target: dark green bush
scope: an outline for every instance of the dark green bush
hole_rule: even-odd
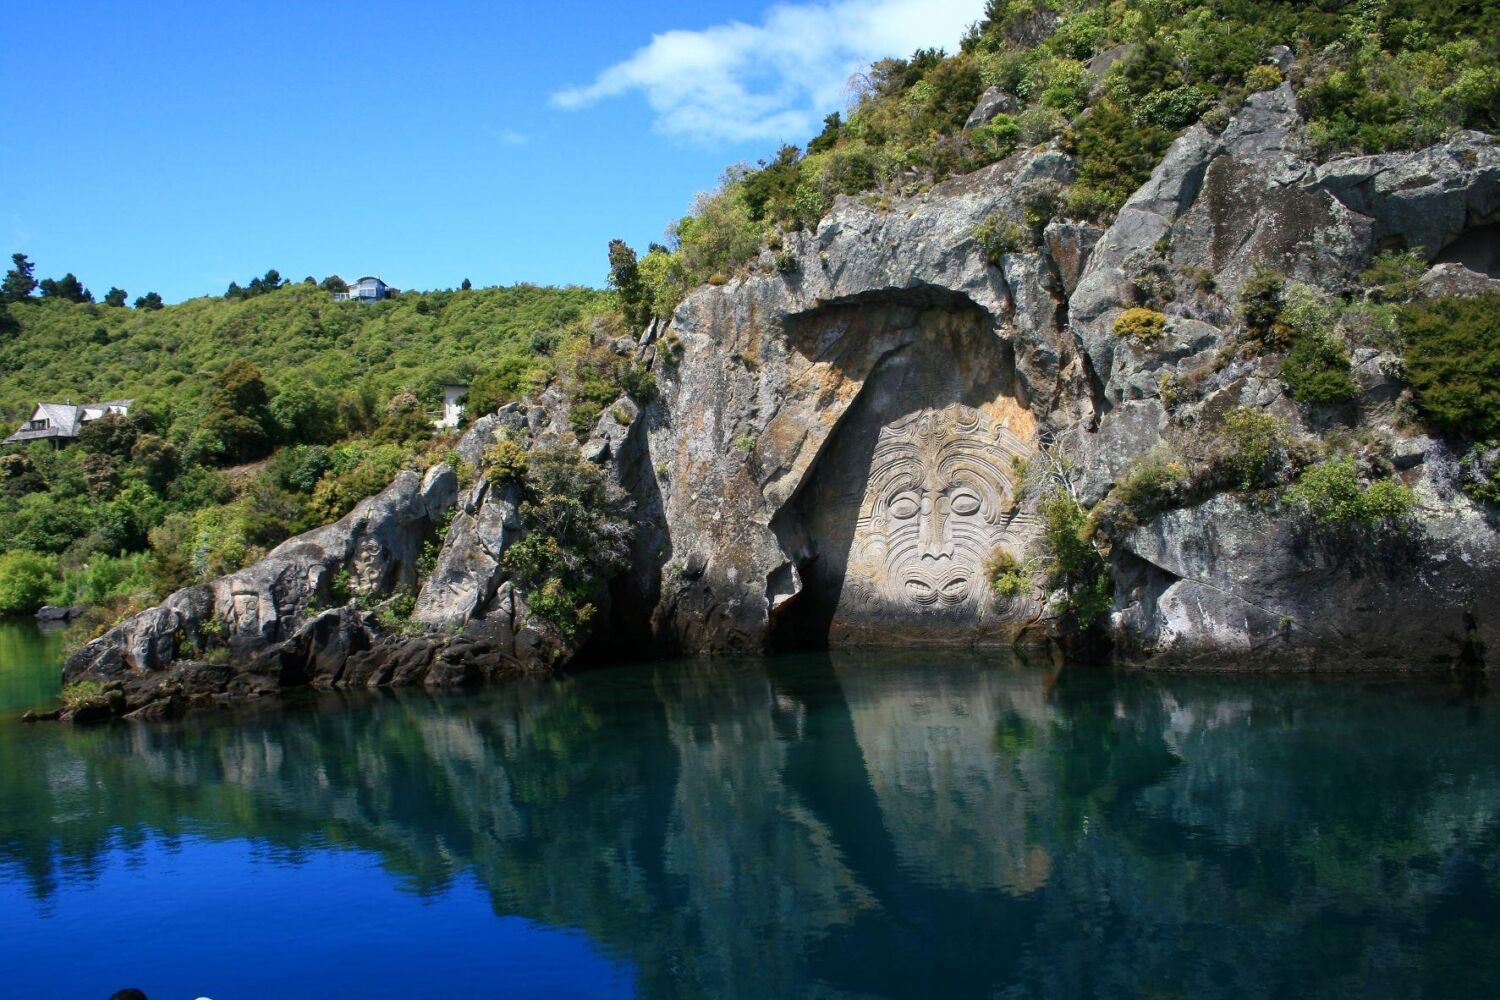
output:
[[[562,447],[533,450],[527,457],[522,482],[525,498],[517,513],[526,534],[508,549],[503,560],[522,588],[532,615],[556,629],[563,638],[570,639],[593,617],[592,599],[601,587],[628,564],[631,503],[594,465],[581,459],[574,448]]]
[[[1344,346],[1331,336],[1319,333],[1308,333],[1297,336],[1279,371],[1280,379],[1286,383],[1293,397],[1300,402],[1315,404],[1332,403],[1352,398],[1357,392],[1357,386],[1350,373],[1350,357]]]
[[[1459,439],[1487,439],[1500,436],[1500,293],[1469,298],[1446,298],[1404,307],[1400,314],[1401,330],[1407,345],[1404,356],[1405,370],[1413,390],[1415,405],[1424,423],[1440,433]]]
[[[1280,317],[1285,304],[1286,279],[1280,272],[1258,265],[1239,290],[1239,314],[1244,323],[1248,340],[1264,349],[1280,349],[1286,346],[1289,332]]]
[[[1085,631],[1108,612],[1113,603],[1113,585],[1107,566],[1093,542],[1094,525],[1088,513],[1071,495],[1060,489],[1053,489],[1042,498],[1041,510],[1049,589],[1063,589],[1067,602],[1067,609],[1079,631]]]

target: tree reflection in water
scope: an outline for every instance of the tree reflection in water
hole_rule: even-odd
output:
[[[333,697],[274,714],[94,730],[0,724],[0,865],[43,900],[67,882],[92,879],[110,850],[155,839],[250,838],[289,860],[341,845],[376,851],[401,888],[436,897],[467,872],[487,886],[495,912],[581,930],[632,967],[645,995],[1080,995],[1244,996],[1492,993],[1500,978],[1493,942],[1500,897],[1500,731],[1489,705],[1456,705],[1434,686],[1123,677],[956,654],[845,653],[792,658],[672,662],[450,697],[414,693]]]

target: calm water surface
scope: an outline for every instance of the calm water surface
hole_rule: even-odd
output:
[[[182,998],[489,996],[1479,997],[1500,995],[1500,727],[1495,703],[1428,684],[1112,677],[1091,670],[1033,668],[984,655],[862,654],[640,665],[442,699],[419,692],[315,699],[283,711],[94,730],[17,723],[17,709],[55,690],[56,642],[0,628],[0,966],[5,997],[98,997],[134,984],[155,1000]]]

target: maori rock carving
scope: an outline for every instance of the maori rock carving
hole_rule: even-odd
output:
[[[848,620],[896,612],[919,617],[972,618],[991,611],[1004,620],[1024,617],[1027,609],[993,601],[983,568],[998,547],[1018,551],[1023,534],[1012,501],[1015,491],[1013,458],[1029,455],[1033,448],[982,411],[959,404],[944,408],[919,410],[882,427],[875,443],[868,481],[855,525],[838,618]]]

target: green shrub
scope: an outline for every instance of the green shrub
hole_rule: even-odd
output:
[[[57,581],[57,559],[39,553],[21,550],[13,550],[0,554],[0,614],[30,614],[46,603]]]
[[[992,265],[999,266],[1004,255],[1025,252],[1036,249],[1027,232],[1019,223],[1008,220],[1003,213],[994,213],[972,231],[972,235]]]
[[[1068,121],[1061,112],[1049,107],[1035,106],[1028,108],[1017,117],[1016,122],[1018,130],[1017,135],[1020,143],[1025,146],[1032,147],[1045,143],[1062,134],[1068,126]]]
[[[1264,411],[1245,407],[1238,407],[1225,413],[1211,429],[1206,458],[1210,479],[1231,489],[1250,490],[1273,484],[1280,479],[1282,469],[1289,458],[1290,435],[1283,421]]]
[[[629,501],[596,466],[581,459],[574,448],[562,447],[537,449],[529,454],[523,486],[525,497],[517,513],[525,534],[508,548],[503,561],[522,588],[532,615],[556,630],[565,639],[573,638],[595,613],[590,600],[600,587],[628,564],[628,545],[631,534]]]
[[[415,604],[415,596],[409,592],[402,592],[389,599],[376,614],[376,624],[385,632],[396,635],[413,636],[421,635],[425,630],[424,626],[410,618]]]
[[[1377,301],[1388,302],[1407,302],[1417,296],[1421,279],[1428,269],[1427,261],[1420,247],[1401,251],[1388,251],[1377,254],[1360,277],[1370,296]]]
[[[1194,483],[1188,464],[1182,457],[1164,449],[1158,449],[1135,458],[1101,507],[1097,519],[1104,530],[1111,535],[1145,522],[1158,513],[1179,506],[1191,493]]]
[[[1166,316],[1158,311],[1139,307],[1126,310],[1116,317],[1112,328],[1115,335],[1123,338],[1136,345],[1145,346],[1154,344],[1165,336],[1167,323]]]
[[[1349,354],[1335,338],[1321,333],[1298,334],[1279,372],[1280,378],[1288,387],[1293,397],[1300,402],[1314,404],[1332,403],[1349,399],[1356,395],[1358,388],[1351,375]]]
[[[1328,527],[1399,528],[1408,521],[1416,505],[1415,495],[1405,485],[1394,479],[1380,479],[1366,486],[1361,483],[1355,461],[1351,455],[1330,459],[1307,468],[1295,484],[1286,491],[1285,500],[1321,525]]]
[[[1245,76],[1245,87],[1251,91],[1259,91],[1275,88],[1283,82],[1283,77],[1278,67],[1266,64],[1253,67]]]
[[[1053,489],[1042,498],[1040,509],[1043,525],[1042,543],[1045,551],[1049,589],[1061,588],[1066,595],[1067,607],[1078,630],[1085,631],[1110,610],[1113,603],[1113,585],[1105,562],[1093,543],[1094,525],[1087,511],[1063,489]]]
[[[1286,346],[1288,331],[1280,317],[1285,303],[1286,280],[1284,276],[1274,270],[1258,265],[1242,285],[1238,294],[1240,316],[1245,326],[1247,337],[1251,342],[1265,349],[1281,349]]]
[[[1118,209],[1149,177],[1171,140],[1171,132],[1156,125],[1138,123],[1109,96],[1093,102],[1088,111],[1073,123],[1064,139],[1064,147],[1078,158],[1079,164],[1076,184],[1091,193],[1091,200],[1111,212]]]
[[[1426,426],[1453,438],[1482,440],[1500,436],[1500,294],[1493,293],[1472,298],[1445,298],[1406,307],[1400,313],[1401,330],[1407,345],[1403,360],[1418,412]]]
[[[147,553],[140,552],[117,557],[96,554],[83,566],[63,571],[54,602],[65,605],[100,605],[118,597],[129,597],[136,594],[153,592],[153,581],[149,570]]]
[[[1473,445],[1460,461],[1462,489],[1477,500],[1491,504],[1500,504],[1500,449],[1492,442]]]
[[[84,680],[70,683],[63,688],[60,696],[64,710],[71,712],[97,701],[103,696],[103,690],[101,684],[97,682]]]
[[[1014,598],[1029,593],[1035,589],[1035,585],[1027,568],[1010,552],[1001,548],[996,548],[987,561],[984,569],[986,578],[994,592],[1003,597]]]
[[[1001,114],[997,116],[988,123],[970,130],[969,138],[976,148],[979,160],[992,161],[1002,159],[1014,151],[1021,140],[1021,131],[1020,124],[1014,116]]]
[[[483,460],[484,475],[492,482],[524,482],[528,463],[528,451],[513,437],[507,434],[498,437],[490,448],[484,453]]]

